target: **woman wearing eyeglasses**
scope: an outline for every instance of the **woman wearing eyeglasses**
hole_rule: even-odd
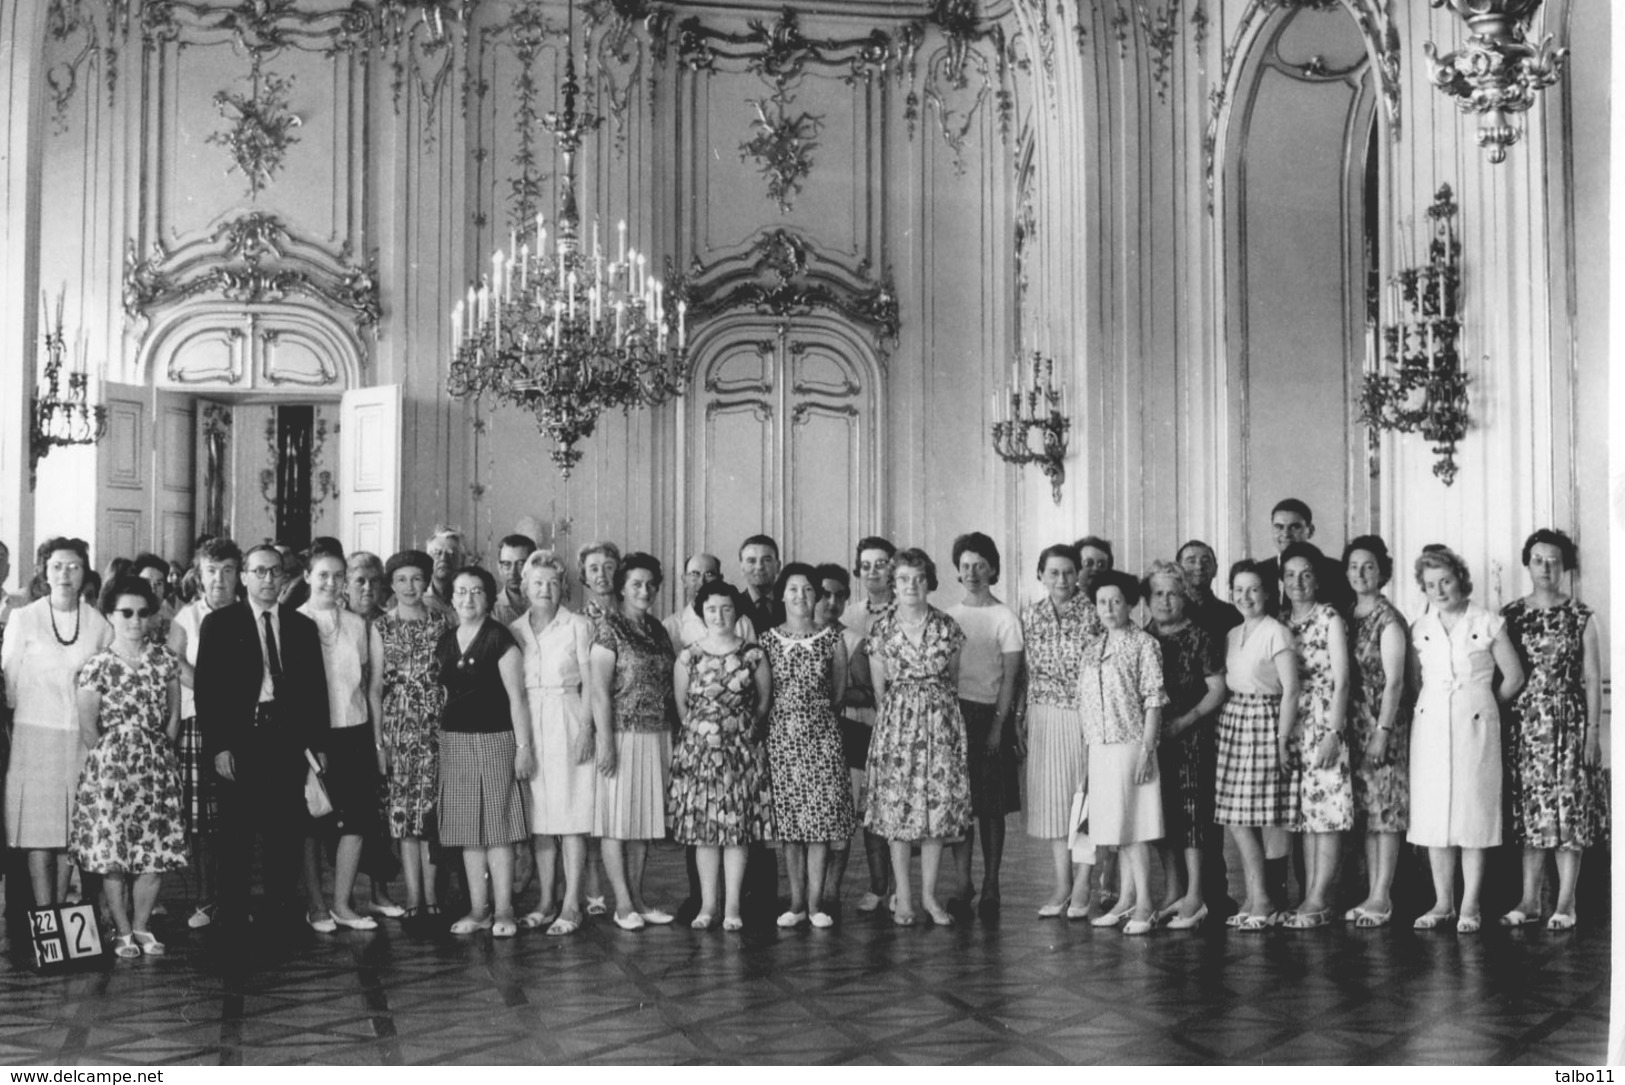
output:
[[[498,593],[495,578],[484,569],[473,565],[454,574],[450,593],[458,624],[443,634],[436,648],[439,680],[448,691],[441,716],[438,822],[441,844],[462,849],[471,911],[451,926],[453,935],[490,929],[493,937],[513,937],[518,929],[513,906],[514,845],[530,837],[526,785],[534,769],[522,652],[509,630],[489,617]]]
[[[6,846],[25,850],[34,899],[39,905],[64,900],[71,870],[65,856],[78,776],[88,747],[79,725],[76,690],[78,674],[87,661],[111,642],[113,632],[103,615],[79,597],[89,565],[88,548],[81,539],[52,538],[40,547],[47,595],[13,614],[7,626],[0,661],[13,714],[12,746],[5,787]]]
[[[158,612],[158,601],[147,581],[136,575],[113,580],[102,597],[102,610],[112,622],[112,646],[94,655],[79,673],[77,699],[80,729],[93,744],[79,778],[71,832],[71,853],[83,871],[104,875],[105,899],[117,932],[115,954],[122,958],[164,954],[165,948],[150,931],[149,923],[164,872],[186,867],[186,842],[180,802],[180,771],[172,748],[180,725],[179,660],[168,648],[149,643],[146,636],[149,619]]]

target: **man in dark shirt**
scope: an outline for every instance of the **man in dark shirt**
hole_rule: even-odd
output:
[[[1175,560],[1183,570],[1190,595],[1186,610],[1189,618],[1205,631],[1221,656],[1229,630],[1242,623],[1242,614],[1224,597],[1228,595],[1228,583],[1220,594],[1216,594],[1212,585],[1218,571],[1215,553],[1205,541],[1192,539],[1180,547]]]
[[[764,534],[757,534],[746,539],[739,550],[742,579],[746,587],[744,602],[746,616],[750,617],[758,636],[784,622],[784,609],[782,604],[772,597],[781,566],[778,544],[772,537]]]

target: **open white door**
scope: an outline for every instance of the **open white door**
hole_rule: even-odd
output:
[[[190,394],[159,389],[153,393],[152,455],[153,537],[150,543],[153,552],[166,559],[184,562],[190,559],[195,538],[196,468],[197,449],[196,428],[197,401]]]
[[[107,382],[102,385],[103,400],[107,408],[108,430],[97,448],[97,494],[95,557],[103,567],[114,556],[132,557],[151,546],[152,419],[151,414],[152,390],[146,387]]]
[[[400,500],[400,389],[398,384],[344,392],[340,408],[339,506],[339,537],[349,550],[366,550],[386,558],[397,549]]]

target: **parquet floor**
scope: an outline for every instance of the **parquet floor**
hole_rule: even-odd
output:
[[[735,935],[670,927],[627,934],[598,919],[564,940],[527,932],[512,941],[406,933],[392,922],[376,933],[295,934],[240,939],[185,930],[182,880],[167,887],[173,915],[157,928],[172,953],[74,976],[41,978],[10,957],[0,964],[0,1064],[780,1063],[871,1064],[1014,1063],[1282,1063],[1601,1064],[1608,1025],[1610,928],[1600,901],[1569,935],[1489,929],[1478,935],[1344,928],[1243,934],[1218,927],[1137,938],[1033,915],[1046,855],[1011,819],[1003,918],[948,928],[896,928],[884,912],[864,917],[852,907],[862,889],[861,856],[847,875],[844,922],[830,931],[758,929]],[[651,898],[675,907],[684,885],[681,852],[663,846],[650,859]],[[1607,879],[1605,859],[1586,874]]]

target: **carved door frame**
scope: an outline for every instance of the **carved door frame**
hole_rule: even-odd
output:
[[[785,319],[743,312],[712,318],[694,339],[691,352],[694,364],[684,404],[677,414],[677,468],[680,493],[677,533],[684,555],[710,546],[722,558],[725,576],[731,576],[732,553],[722,553],[741,541],[707,538],[706,416],[721,395],[772,397],[775,421],[770,459],[765,475],[776,492],[766,506],[764,530],[779,541],[787,559],[794,553],[797,528],[793,504],[785,499],[795,474],[793,428],[818,409],[840,411],[839,407],[812,397],[830,398],[829,390],[800,387],[787,378],[791,358],[819,345],[843,361],[850,373],[848,387],[842,390],[858,420],[853,519],[865,530],[882,530],[887,506],[887,397],[884,359],[863,330],[837,316],[815,313]],[[770,355],[774,379],[751,387],[727,388],[718,384],[715,369],[741,343],[754,343],[764,355]],[[823,557],[843,560],[844,554]]]

